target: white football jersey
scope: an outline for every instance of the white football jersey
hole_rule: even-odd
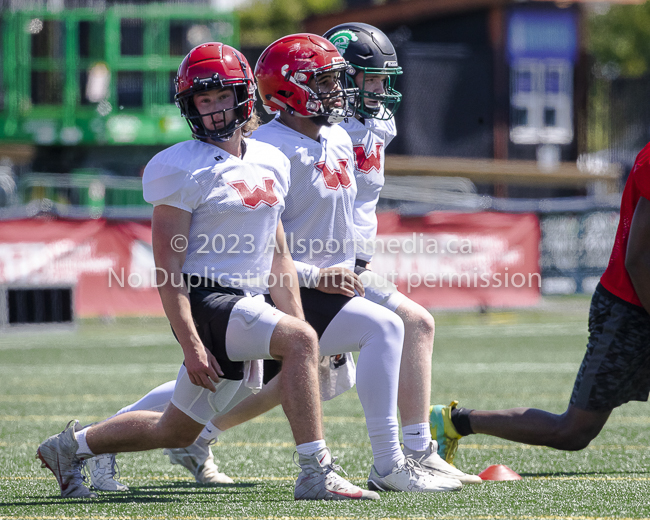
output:
[[[285,173],[289,167],[289,159],[271,146],[247,138],[244,158],[233,156],[214,145],[196,140],[182,142],[160,152],[146,166],[143,177],[144,199],[155,205],[170,205],[192,213],[186,260],[181,271],[213,280],[223,286],[238,288],[255,293],[265,292],[268,288],[268,278],[273,258],[275,233],[284,207],[288,180]],[[182,247],[182,241],[171,246]]]
[[[396,128],[394,118],[387,120],[365,119],[365,125],[355,118],[350,118],[348,122],[344,122],[339,125],[347,131],[352,141],[355,155],[355,175],[357,183],[357,192],[354,211],[354,221],[358,238],[357,257],[366,261],[370,261],[374,251],[374,243],[377,231],[376,207],[378,202],[380,192],[384,185],[385,148],[392,141],[396,134]]]
[[[355,262],[354,203],[357,189],[354,174],[354,158],[351,140],[345,131],[337,125],[321,128],[320,143],[286,126],[276,119],[254,131],[252,138],[275,146],[289,158],[290,164],[289,192],[285,200],[285,209],[282,220],[293,259],[320,268],[343,266],[353,270]]]

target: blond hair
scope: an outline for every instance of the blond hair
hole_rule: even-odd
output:
[[[252,114],[248,121],[244,124],[242,128],[242,132],[243,136],[249,138],[253,131],[255,131],[259,127],[261,123],[261,119],[254,108]]]

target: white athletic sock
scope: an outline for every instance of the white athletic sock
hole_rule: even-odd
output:
[[[86,438],[86,434],[90,427],[86,427],[80,431],[75,433],[75,437],[78,443],[78,449],[76,453],[77,456],[83,459],[90,458],[94,457],[95,455],[90,449],[87,443]]]
[[[402,432],[403,442],[405,447],[415,451],[425,451],[428,447],[431,441],[431,435],[429,425],[428,423],[413,424],[415,425],[402,426]]]
[[[203,429],[199,435],[197,442],[200,442],[205,445],[212,444],[212,441],[217,441],[219,436],[224,433],[224,432],[215,426],[212,422],[208,422]]]
[[[297,445],[296,449],[299,454],[308,456],[312,455],[321,449],[326,447],[326,442],[322,439],[320,440],[314,441]]]

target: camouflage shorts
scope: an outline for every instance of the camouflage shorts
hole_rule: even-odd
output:
[[[570,403],[580,409],[591,411],[609,411],[631,400],[647,401],[650,391],[650,317],[645,311],[614,296],[599,285],[592,299],[589,318],[589,339],[586,352],[577,375]]]

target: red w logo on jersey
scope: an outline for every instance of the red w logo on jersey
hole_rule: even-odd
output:
[[[351,180],[347,172],[347,160],[342,159],[337,161],[340,169],[329,170],[330,169],[325,162],[316,163],[315,167],[322,172],[325,184],[328,189],[337,190],[341,186],[347,189],[351,184]]]
[[[257,186],[256,185],[252,191],[244,180],[227,183],[237,191],[242,201],[244,206],[254,209],[263,203],[270,207],[275,206],[278,202],[278,198],[274,191],[275,180],[271,178],[263,178],[264,183],[264,187]]]
[[[356,157],[357,170],[358,170],[365,174],[369,174],[373,169],[379,172],[381,167],[381,159],[382,143],[375,144],[375,150],[368,155],[366,155],[364,146],[360,145],[354,146],[354,150]]]

